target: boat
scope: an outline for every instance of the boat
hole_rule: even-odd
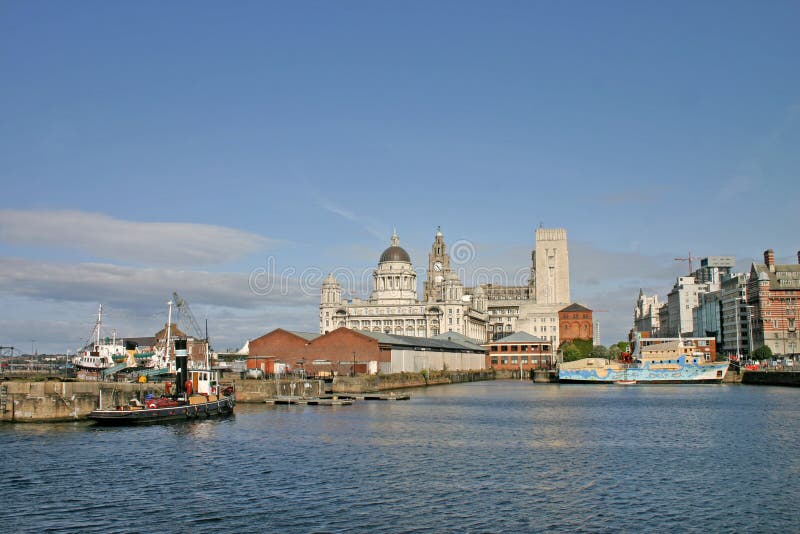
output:
[[[638,336],[633,354],[623,355],[622,359],[613,361],[601,358],[588,358],[560,364],[558,370],[558,382],[591,383],[612,383],[621,385],[671,383],[719,383],[724,380],[729,366],[729,361],[710,361],[710,356],[691,343],[680,338],[669,342],[651,346],[643,350]]]
[[[118,405],[110,409],[102,409],[102,395],[99,400],[99,409],[90,412],[87,418],[101,425],[132,425],[157,423],[227,415],[233,413],[235,402],[235,390],[233,386],[225,387],[220,383],[218,371],[210,369],[207,352],[204,368],[189,369],[186,339],[176,339],[174,343],[175,365],[175,390],[172,394],[172,383],[165,383],[165,393],[157,398],[145,398],[144,402],[134,398],[126,405]],[[169,319],[165,347],[170,347],[170,322]]]
[[[101,332],[102,328],[102,304],[99,304],[97,320],[91,335],[89,344],[79,351],[73,361],[75,368],[85,371],[92,372],[99,372],[109,368],[125,360],[126,353],[123,340],[117,339],[115,331],[112,338],[102,338]]]

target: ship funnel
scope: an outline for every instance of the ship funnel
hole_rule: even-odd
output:
[[[187,339],[176,339],[174,343],[175,351],[176,379],[176,394],[180,396],[185,393],[185,384],[188,378]]]

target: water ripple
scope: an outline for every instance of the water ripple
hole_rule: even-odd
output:
[[[800,490],[800,456],[797,441],[800,419],[800,389],[721,386],[628,388],[543,385],[515,382],[488,382],[414,390],[411,402],[359,403],[350,407],[268,406],[240,405],[234,418],[140,428],[98,428],[85,423],[0,427],[0,448],[3,452],[3,505],[0,509],[0,523],[7,532],[374,532],[640,532],[644,531],[797,532],[800,516],[793,495]]]

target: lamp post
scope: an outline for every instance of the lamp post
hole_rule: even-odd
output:
[[[737,297],[734,299],[735,309],[736,333],[736,341],[737,361],[741,371],[741,360],[740,347],[741,343],[740,328],[740,320],[739,303],[742,299],[741,297]]]
[[[752,361],[753,345],[752,322],[752,311],[755,306],[751,305],[746,306],[748,313],[748,343],[749,345],[748,356]]]

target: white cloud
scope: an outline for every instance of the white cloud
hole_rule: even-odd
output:
[[[77,348],[90,332],[97,304],[104,304],[106,327],[116,329],[120,336],[133,335],[151,335],[166,323],[166,303],[174,290],[188,300],[199,322],[208,315],[212,339],[217,347],[232,347],[246,339],[261,335],[276,327],[316,330],[319,296],[313,277],[304,279],[283,277],[279,274],[260,272],[255,287],[250,273],[192,271],[161,268],[140,268],[97,263],[82,263],[74,264],[30,261],[26,259],[0,257],[0,292],[6,305],[0,312],[0,341],[26,349],[34,338],[41,351],[60,351]]]
[[[12,244],[57,247],[82,251],[102,259],[152,265],[190,265],[201,266],[215,264],[240,258],[277,242],[249,232],[214,225],[187,223],[141,222],[121,220],[104,214],[78,211],[46,210],[6,210],[0,210],[0,240]]]
[[[225,273],[153,268],[139,268],[97,263],[61,264],[46,262],[38,262],[16,258],[0,258],[0,293],[12,295],[61,301],[84,302],[112,302],[133,306],[139,305],[151,306],[155,302],[162,304],[175,290],[188,298],[191,302],[236,308],[251,308],[270,305],[294,306],[316,303],[319,296],[309,289],[304,291],[294,279],[280,281],[274,279],[276,275],[270,275],[272,283],[262,276],[258,290],[254,291],[251,287],[250,273]]]

